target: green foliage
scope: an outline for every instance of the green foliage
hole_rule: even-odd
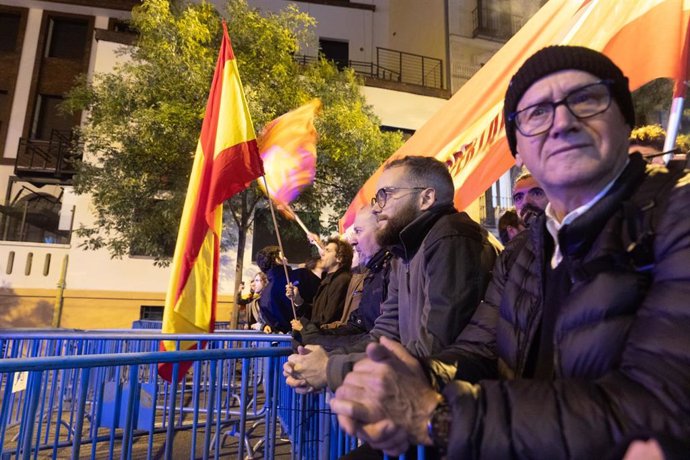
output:
[[[664,129],[658,124],[648,125],[640,126],[632,130],[630,135],[630,139],[638,140],[643,142],[648,141],[659,139],[665,139],[666,133]]]
[[[661,113],[667,114],[671,106],[673,89],[673,81],[665,78],[659,78],[644,85],[637,90],[633,92],[633,100],[636,116],[636,125],[640,126],[658,123],[658,114]]]
[[[83,81],[71,93],[65,107],[73,110],[88,109],[88,118],[81,131],[81,138],[91,157],[82,163],[75,181],[75,192],[92,194],[96,221],[94,226],[77,229],[88,249],[107,247],[114,258],[129,255],[131,247],[154,256],[158,264],[168,264],[169,249],[175,241],[190,172],[222,32],[220,15],[210,3],[171,3],[165,0],[147,0],[133,10],[132,25],[139,34],[137,46],[122,50],[123,61],[113,73],[98,75],[91,82]],[[230,0],[226,7],[228,27],[250,110],[257,134],[267,122],[315,97],[322,99],[324,109],[316,124],[319,135],[316,183],[292,205],[297,209],[317,216],[323,208],[333,210],[328,230],[334,230],[337,216],[341,215],[362,183],[402,142],[400,134],[380,133],[377,120],[359,92],[358,81],[351,70],[340,72],[333,64],[321,61],[305,66],[297,64],[293,57],[301,45],[314,46],[314,19],[291,6],[279,13],[262,15],[248,7],[244,0]],[[225,211],[238,231],[236,240],[242,248],[256,206],[266,201],[253,184],[248,190],[232,198]]]

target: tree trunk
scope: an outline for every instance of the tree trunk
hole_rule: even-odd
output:
[[[244,254],[247,234],[247,229],[246,225],[238,226],[237,253],[236,262],[234,293],[231,314],[231,329],[237,329],[239,314],[239,307],[235,301],[239,292],[240,286],[242,279]]]

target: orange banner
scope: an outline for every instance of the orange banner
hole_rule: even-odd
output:
[[[528,57],[545,46],[561,44],[580,45],[601,51],[618,64],[629,79],[632,91],[655,78],[664,77],[684,81],[686,72],[688,19],[690,14],[690,0],[551,0],[544,6],[433,116],[390,158],[393,159],[408,155],[424,155],[433,156],[449,165],[456,189],[455,204],[458,209],[463,209],[476,199],[514,164],[505,139],[504,122],[502,112],[504,95],[511,77]],[[376,191],[375,185],[381,171],[380,167],[360,190],[341,220],[341,230],[350,226],[357,209],[368,203]]]

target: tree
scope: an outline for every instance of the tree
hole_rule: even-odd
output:
[[[131,25],[139,34],[136,46],[122,49],[123,62],[111,73],[95,76],[92,81],[82,81],[70,94],[65,107],[72,110],[87,110],[88,116],[79,133],[85,149],[93,158],[81,164],[75,179],[75,192],[92,194],[96,220],[94,226],[77,228],[77,234],[85,238],[83,245],[86,249],[107,248],[112,257],[124,257],[133,249],[154,257],[157,264],[166,265],[176,237],[190,171],[221,36],[221,18],[216,9],[208,3],[170,3],[165,0],[147,0],[133,10]],[[327,229],[334,229],[336,220],[364,181],[402,142],[400,133],[381,133],[378,121],[360,93],[358,80],[352,70],[339,71],[334,64],[321,60],[303,66],[293,58],[301,46],[314,46],[314,19],[290,6],[279,13],[263,15],[247,6],[245,0],[230,0],[226,7],[229,30],[250,110],[257,132],[269,121],[315,97],[323,101],[323,112],[316,122],[319,138],[316,183],[294,203],[294,208],[317,215],[324,209],[333,209]],[[237,243],[236,289],[241,276],[244,247],[256,206],[265,199],[253,184],[249,189],[233,197],[225,207],[237,231],[235,242],[224,240],[225,244]]]
[[[641,126],[659,123],[658,114],[660,113],[667,114],[671,106],[673,89],[673,81],[665,78],[660,78],[651,81],[636,90],[633,94],[633,100],[636,116],[636,125]]]

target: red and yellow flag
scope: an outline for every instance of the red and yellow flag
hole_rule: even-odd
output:
[[[630,86],[633,91],[654,78],[667,77],[682,83],[686,78],[688,21],[690,16],[690,0],[550,0],[467,83],[396,152],[392,155],[392,159],[408,155],[429,155],[448,163],[456,187],[455,206],[463,210],[515,163],[506,144],[502,111],[504,95],[510,79],[526,59],[540,49],[548,45],[565,44],[584,46],[601,51],[612,59],[630,79]],[[374,193],[380,169],[364,184],[341,221],[341,227],[348,227],[353,221],[356,210],[368,203]]]
[[[289,209],[288,204],[294,200],[304,188],[312,184],[314,180],[316,171],[316,150],[317,134],[314,124],[314,119],[321,106],[320,100],[315,99],[277,118],[266,125],[258,139],[260,154],[264,165],[266,182],[268,186],[268,196],[275,201],[283,212]],[[260,183],[261,188],[264,189],[264,184]]]
[[[220,240],[222,224],[222,203],[233,195],[245,189],[251,181],[263,174],[262,162],[258,152],[256,138],[226,26],[223,22],[223,37],[192,169],[177,240],[169,286],[166,297],[162,333],[198,333],[213,332],[217,294]],[[159,368],[159,375],[171,382],[172,365],[162,364]],[[172,341],[161,341],[161,350],[176,350],[176,343]],[[195,348],[195,342],[183,342],[181,349]],[[187,370],[181,366],[180,376]]]

